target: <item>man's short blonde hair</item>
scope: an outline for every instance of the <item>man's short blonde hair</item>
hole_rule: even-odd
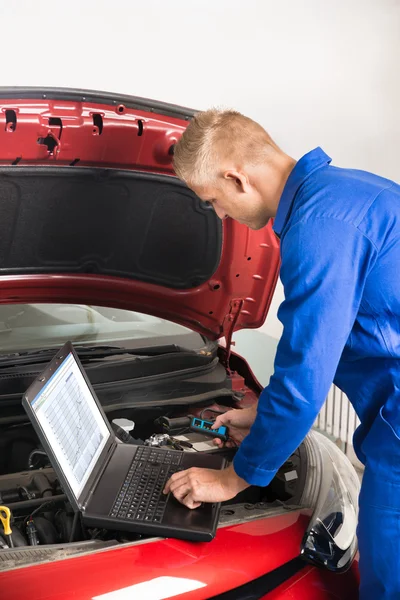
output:
[[[216,182],[220,173],[222,161],[229,158],[235,166],[256,165],[264,161],[272,150],[278,150],[276,145],[265,130],[258,123],[234,110],[227,110],[211,109],[195,115],[175,147],[173,163],[176,175],[189,185],[202,186]]]

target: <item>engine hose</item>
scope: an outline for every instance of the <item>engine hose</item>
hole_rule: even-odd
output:
[[[42,473],[36,473],[33,477],[32,481],[39,494],[42,498],[51,499],[53,496],[53,489],[47,477]],[[48,520],[53,521],[54,517],[52,512],[46,512],[42,515]]]
[[[8,490],[4,490],[0,491],[0,504],[6,504],[7,506],[13,503],[16,503],[21,500],[21,496],[19,490],[17,489],[12,489]]]
[[[29,455],[28,460],[28,469],[34,469],[37,461],[37,457],[43,456],[47,457],[47,453],[43,450],[39,449],[33,449]]]
[[[39,498],[11,503],[7,504],[10,510],[23,510],[28,509],[35,508],[41,505],[50,501],[55,503],[64,502],[68,499],[65,494],[60,494],[50,497],[52,498]]]
[[[58,543],[60,541],[59,536],[57,530],[53,524],[43,516],[36,516],[32,518],[32,521],[35,525],[40,544],[45,544],[45,545]]]
[[[41,497],[48,497],[53,495],[53,489],[47,477],[42,473],[38,473],[34,475],[32,480],[34,485],[37,489]]]

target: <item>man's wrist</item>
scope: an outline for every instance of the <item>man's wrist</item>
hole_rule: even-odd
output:
[[[236,495],[251,485],[239,476],[238,476],[234,469],[233,462],[225,470],[227,477],[227,485],[232,493]]]

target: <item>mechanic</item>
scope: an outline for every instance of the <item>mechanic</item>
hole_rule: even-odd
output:
[[[275,370],[269,384],[260,395],[257,408],[227,411],[216,419],[215,428],[225,424],[233,441],[240,446],[230,467],[221,472],[197,468],[175,473],[166,484],[165,493],[171,491],[178,500],[190,508],[196,508],[202,502],[227,501],[250,485],[267,486],[279,468],[300,444],[314,423],[333,381],[349,398],[362,422],[354,436],[354,449],[365,467],[361,490],[358,532],[360,556],[360,600],[390,600],[400,597],[400,185],[367,172],[330,166],[331,160],[321,148],[314,149],[297,162],[282,151],[260,125],[235,111],[209,110],[196,115],[176,145],[174,159],[175,173],[204,201],[211,203],[219,219],[230,217],[254,230],[262,228],[274,217],[274,231],[281,241],[281,278],[286,296],[277,314],[284,327],[275,360]]]

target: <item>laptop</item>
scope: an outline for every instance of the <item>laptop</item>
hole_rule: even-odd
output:
[[[172,537],[196,541],[209,541],[214,538],[219,516],[220,503],[207,503],[194,510],[190,510],[175,499],[172,494],[165,495],[161,492],[172,473],[194,467],[221,469],[225,468],[225,459],[217,454],[194,453],[121,443],[117,440],[71,343],[67,342],[29,388],[23,398],[23,405],[57,475],[67,497],[75,511],[81,513],[83,522],[86,526],[133,532],[155,536]]]

